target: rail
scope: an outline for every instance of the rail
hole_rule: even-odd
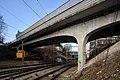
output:
[[[42,65],[43,64],[30,66],[22,67],[23,68],[19,67],[21,68],[16,68],[9,70],[10,69],[3,71],[1,71],[0,74],[0,79],[4,79],[2,80],[6,79],[4,80],[8,79],[12,78],[12,79],[16,78],[27,75],[32,73],[36,73],[35,72],[43,70],[48,69],[55,66],[61,65],[63,64],[60,64],[56,63],[58,64],[54,64]],[[11,78],[11,76],[12,76],[12,77]]]

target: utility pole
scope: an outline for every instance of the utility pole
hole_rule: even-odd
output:
[[[22,64],[24,64],[24,42],[22,40]]]
[[[68,56],[68,48],[66,51],[66,63],[68,60],[67,61]]]
[[[55,47],[53,43],[52,47],[52,51],[53,49],[52,54],[52,61],[54,65],[54,51],[55,53],[54,48]]]

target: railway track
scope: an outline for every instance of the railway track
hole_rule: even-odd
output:
[[[47,73],[48,74],[44,74],[44,75],[37,78],[34,80],[54,80],[60,76],[62,74],[68,70],[72,67],[76,66],[75,65],[67,64],[69,65],[64,65],[64,66],[52,71]]]
[[[44,69],[54,66],[59,65],[61,64],[56,63],[58,64],[39,64],[33,65],[29,65],[25,66],[27,65],[23,66],[19,66],[18,68],[18,65],[15,69],[15,67],[11,67],[3,69],[0,69],[0,80],[7,79],[11,78],[12,76],[16,75],[27,72],[39,69],[43,68],[42,69],[46,68]]]
[[[15,66],[4,67],[6,68],[0,68],[0,75],[10,73],[24,69],[30,68],[41,67],[39,66],[43,67],[49,65],[51,63],[39,63],[41,64],[37,64],[27,65]]]
[[[0,72],[2,70],[15,68],[26,67],[30,66],[34,66],[46,64],[52,64],[49,62],[42,62],[38,64],[27,64],[23,65],[11,66],[4,67],[0,67]]]
[[[54,64],[42,65],[30,66],[19,68],[14,68],[10,70],[9,69],[4,71],[0,71],[0,80],[19,80],[17,79],[24,80],[53,80],[58,77],[58,76],[72,67],[76,65],[74,65],[69,63],[67,64]]]

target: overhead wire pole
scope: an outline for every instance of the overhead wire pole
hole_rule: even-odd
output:
[[[24,64],[24,42],[22,40],[22,64]]]

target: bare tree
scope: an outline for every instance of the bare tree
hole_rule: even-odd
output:
[[[3,16],[0,16],[0,43],[3,43],[4,39],[5,39],[4,34],[4,32],[6,28],[3,18]]]

